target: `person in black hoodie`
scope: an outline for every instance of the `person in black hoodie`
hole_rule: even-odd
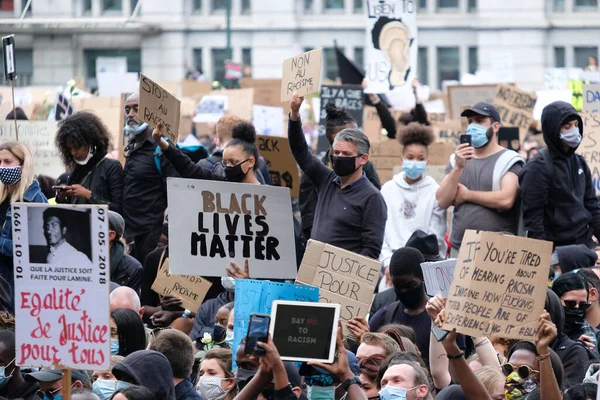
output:
[[[582,342],[570,339],[564,332],[564,323],[565,319],[563,307],[559,298],[551,289],[547,289],[547,294],[545,307],[557,329],[557,336],[549,347],[556,352],[561,360],[564,368],[564,372],[563,391],[582,382],[584,378],[590,356],[594,360],[593,354],[589,352]]]
[[[583,121],[573,106],[567,102],[557,101],[546,106],[543,110],[541,120],[544,140],[548,147],[536,155],[525,167],[519,177],[523,207],[524,225],[529,237],[553,242],[555,247],[573,244],[583,244],[591,248],[595,247],[592,236],[600,237],[600,207],[592,181],[590,170],[583,156],[574,153],[582,141],[583,129]]]
[[[125,253],[125,246],[120,240],[124,233],[125,225],[125,221],[121,215],[113,211],[109,211],[109,237],[110,259],[110,280],[117,283],[121,286],[127,286],[133,289],[140,295],[142,278],[142,265],[133,257]]]
[[[162,354],[158,352],[150,350],[141,350],[133,353],[128,356],[122,361],[118,363],[113,367],[112,372],[116,379],[137,385],[143,386],[151,390],[155,393],[157,399],[166,400],[176,400],[173,382],[173,373],[168,359]]]
[[[11,398],[21,398],[25,400],[36,400],[40,398],[35,394],[40,388],[38,382],[29,382],[25,381],[21,373],[20,367],[16,365],[16,354],[15,345],[16,347],[15,332],[8,330],[0,330],[0,366],[4,366],[4,374],[0,378],[0,398],[3,396]]]

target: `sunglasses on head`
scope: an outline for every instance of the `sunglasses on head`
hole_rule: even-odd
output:
[[[539,374],[539,371],[535,370],[530,367],[526,365],[522,365],[517,368],[510,363],[506,363],[502,365],[502,369],[505,376],[509,376],[511,374],[516,371],[520,378],[525,379],[529,378],[533,374]]]
[[[581,310],[586,310],[592,305],[585,302],[578,302],[574,300],[563,300],[564,303],[566,308],[572,309],[576,309],[577,308]]]

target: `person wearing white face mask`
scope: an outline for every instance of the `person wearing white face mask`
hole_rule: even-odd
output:
[[[379,259],[387,269],[394,251],[405,246],[414,231],[421,230],[429,234],[436,234],[440,251],[440,256],[445,257],[446,253],[446,245],[444,239],[446,232],[446,212],[439,207],[436,197],[436,192],[439,186],[431,176],[425,175],[426,168],[429,163],[429,151],[428,147],[434,140],[432,128],[416,123],[412,123],[399,130],[400,141],[403,146],[402,163],[403,171],[384,184],[381,191],[387,206],[387,218],[382,249]]]
[[[214,349],[206,353],[206,354],[201,364],[199,372],[200,377],[196,388],[198,392],[205,400],[230,400],[236,397],[237,391],[236,383],[233,374],[231,373],[232,367],[232,351],[229,349]]]
[[[88,112],[78,112],[60,122],[55,140],[55,145],[59,152],[63,164],[70,173],[66,186],[62,186],[57,192],[57,202],[61,203],[84,204],[107,204],[110,210],[121,213],[123,192],[123,169],[118,160],[111,159],[106,157],[111,137],[106,127],[95,114]]]
[[[526,166],[519,179],[523,204],[524,225],[529,237],[551,241],[557,246],[583,244],[592,249],[595,247],[592,236],[600,237],[600,207],[596,195],[598,187],[583,156],[575,153],[581,143],[584,134],[582,118],[571,104],[558,101],[548,105],[543,109],[541,118],[543,135],[547,148],[540,151]]]

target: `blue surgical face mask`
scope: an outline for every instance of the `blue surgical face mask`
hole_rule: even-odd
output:
[[[478,148],[485,146],[489,141],[487,134],[487,128],[481,124],[472,123],[468,125],[466,134],[471,135],[471,141],[473,147]]]
[[[427,165],[427,161],[407,160],[403,160],[402,168],[408,178],[415,180],[421,177],[425,171]]]
[[[316,386],[308,386],[307,396],[309,400],[335,400],[335,386]]]
[[[234,338],[234,331],[230,331],[228,330],[226,335],[225,342],[230,348],[233,348]]]
[[[43,399],[44,400],[61,400],[63,399],[63,395],[61,394],[57,395],[56,393],[52,398],[48,397],[48,395],[45,395]]]
[[[131,127],[127,124],[125,125],[124,130],[125,134],[132,135],[137,135],[144,131],[145,131],[148,126],[148,124],[144,122],[140,125],[138,125],[136,129]]]
[[[582,139],[582,135],[580,134],[579,129],[578,127],[573,127],[573,128],[560,134],[560,136],[561,140],[565,143],[571,148],[576,149],[579,145],[580,144]]]
[[[119,355],[119,350],[120,352],[119,345],[119,339],[117,338],[111,338],[110,340],[111,350],[111,354],[114,355]]]
[[[395,387],[388,385],[383,389],[379,393],[381,400],[407,400],[407,394],[408,390],[412,390],[415,388],[408,389],[400,387]]]
[[[0,389],[4,387],[10,380],[12,377],[12,375],[16,366],[13,365],[13,367],[11,372],[7,377],[6,371],[8,366],[9,366],[15,362],[16,358],[15,358],[6,366],[1,366],[0,369]]]
[[[116,385],[117,381],[111,380],[97,379],[93,384],[93,392],[100,397],[101,400],[109,400],[116,390]]]

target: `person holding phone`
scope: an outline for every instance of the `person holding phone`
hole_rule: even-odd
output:
[[[70,173],[66,186],[57,187],[57,202],[61,203],[82,204],[107,204],[110,210],[121,213],[123,190],[123,170],[119,161],[106,157],[110,141],[110,134],[107,128],[97,116],[90,112],[77,112],[59,123],[55,143],[65,167]]]
[[[461,116],[466,117],[469,123],[467,133],[470,137],[470,144],[467,138],[457,147],[446,168],[446,175],[435,195],[440,208],[445,210],[454,205],[452,228],[450,239],[452,246],[451,257],[457,257],[464,233],[467,229],[497,232],[508,232],[516,235],[518,231],[520,205],[517,200],[519,187],[518,177],[524,165],[524,160],[515,152],[499,146],[497,137],[500,126],[501,117],[496,107],[488,103],[481,102],[462,112]]]
[[[26,145],[18,142],[7,142],[0,145],[0,271],[0,275],[9,282],[11,290],[11,304],[9,312],[14,315],[14,285],[13,262],[12,219],[12,213],[11,204],[15,202],[25,202],[46,203],[47,199],[42,192],[39,183],[34,178],[34,162],[32,153]]]

